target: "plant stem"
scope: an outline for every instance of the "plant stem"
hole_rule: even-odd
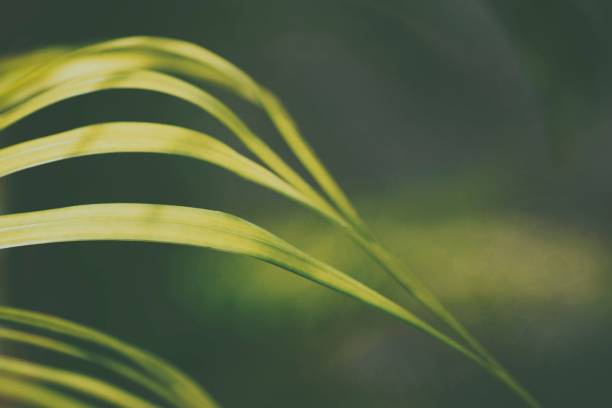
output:
[[[291,178],[287,180],[314,202],[310,206],[344,229],[401,287],[413,294],[418,301],[432,312],[448,326],[480,357],[477,361],[522,397],[530,407],[539,407],[537,401],[515,381],[512,377],[445,307],[418,277],[405,270],[403,266],[377,242],[345,194],[301,135],[289,114],[273,94],[262,87],[256,86],[256,98],[261,106],[267,113],[291,149],[335,205],[338,211],[328,205],[327,201],[310,188],[305,189],[303,179],[297,186]],[[427,324],[431,329],[430,334],[444,341],[439,335],[445,336]],[[470,352],[456,343],[464,354]]]
[[[477,358],[456,347],[453,347],[482,366],[521,397],[529,407],[536,408],[541,406],[534,397],[515,380],[512,376],[451,313],[438,299],[428,287],[415,275],[406,271],[404,266],[392,255],[376,241],[374,237],[368,232],[364,233],[361,231],[368,231],[363,226],[358,231],[350,228],[350,235],[400,286],[410,293],[424,306],[432,312],[445,323],[469,345],[481,358]],[[428,333],[441,340],[440,333]],[[448,344],[449,338],[445,336],[444,342]]]

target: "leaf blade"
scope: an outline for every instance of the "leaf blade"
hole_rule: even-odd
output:
[[[249,256],[278,266],[377,308],[434,337],[482,365],[481,359],[407,310],[347,275],[311,257],[260,227],[234,216],[222,212],[185,207],[147,204],[126,204],[117,203],[74,206],[50,210],[0,216],[0,248],[56,242],[64,242],[90,240],[111,240],[171,243],[209,248],[225,252]]]
[[[218,408],[217,403],[200,387],[192,380],[164,361],[155,356],[108,335],[85,326],[50,315],[0,305],[0,321],[16,323],[85,341],[112,351],[117,354],[123,356],[141,368],[151,380],[164,387],[149,388],[145,382],[141,384],[164,399],[166,395],[176,402],[176,406]],[[11,333],[5,329],[2,333],[3,337],[70,355],[100,364],[121,375],[138,382],[138,378],[128,373],[114,361],[100,359],[90,353],[84,353],[83,350],[48,338],[19,332]]]

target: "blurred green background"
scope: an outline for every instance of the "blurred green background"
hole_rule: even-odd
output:
[[[608,294],[612,285],[612,137],[612,3],[605,0],[450,0],[172,1],[23,1],[2,3],[0,53],[9,54],[54,44],[80,43],[138,34],[171,36],[196,42],[228,58],[275,92],[288,106],[306,136],[384,242],[425,280],[518,378],[548,407],[612,407],[609,388],[612,359],[612,303]],[[427,337],[367,307],[270,266],[255,261],[197,249],[163,245],[107,242],[62,244],[8,250],[2,253],[1,302],[54,314],[98,328],[166,358],[203,384],[225,407],[515,407],[521,404],[502,386],[465,359]],[[185,159],[147,155],[122,155],[80,158],[22,172],[1,181],[1,197],[5,213],[97,202],[154,202],[226,210],[256,223],[382,290],[406,300],[380,270],[331,227],[292,203],[207,165]],[[169,97],[134,91],[111,91],[67,101],[29,117],[2,133],[1,146],[86,124],[110,120],[147,120],[177,124],[209,132],[237,146],[229,132],[197,109]],[[223,94],[254,129],[288,158],[287,150],[262,114]]]

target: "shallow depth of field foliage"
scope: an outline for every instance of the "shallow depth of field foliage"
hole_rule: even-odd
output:
[[[109,122],[91,125],[7,147],[0,151],[3,175],[60,160],[95,154],[140,152],[181,155],[211,163],[277,192],[315,211],[349,236],[428,311],[445,324],[449,335],[425,321],[408,308],[403,307],[346,274],[318,260],[253,224],[224,212],[155,204],[116,203],[75,206],[2,216],[0,220],[0,241],[4,248],[60,242],[108,240],[141,241],[192,245],[255,258],[280,267],[370,305],[431,336],[472,360],[505,384],[530,406],[538,406],[537,402],[459,322],[413,272],[403,267],[374,237],[342,191],[302,137],[292,119],[278,100],[268,91],[227,61],[205,49],[186,42],[156,37],[131,37],[96,44],[72,50],[53,48],[11,58],[4,62],[4,80],[0,85],[3,109],[0,128],[5,128],[41,109],[69,98],[107,89],[138,89],[168,94],[192,103],[224,124],[265,167],[241,155],[214,137],[179,127],[147,122]],[[229,108],[209,93],[172,75],[184,76],[226,88],[258,106],[266,112],[289,147],[327,196],[322,196],[265,143]],[[148,402],[109,385],[87,378],[68,374],[68,380],[58,383],[89,395],[126,406],[145,406]],[[53,375],[53,368],[32,366],[21,360],[9,361],[0,369],[17,376],[15,381],[31,387],[30,378],[53,382],[64,377]],[[207,401],[193,400],[171,402],[181,406],[211,404]],[[30,391],[14,397],[26,399],[38,394]]]
[[[333,63],[314,74],[304,70],[287,77],[295,87],[307,89],[334,76],[326,90],[288,111],[273,83],[274,67],[245,70],[202,45],[207,40],[185,41],[166,36],[132,35],[104,41],[58,41],[56,45],[13,50],[0,60],[0,163],[8,210],[0,216],[0,245],[6,254],[7,298],[0,309],[0,401],[28,406],[210,407],[243,405],[264,406],[449,406],[530,406],[606,400],[598,386],[607,353],[596,346],[608,338],[603,324],[609,311],[605,288],[611,258],[606,248],[606,228],[592,228],[588,217],[567,217],[585,206],[563,206],[560,199],[587,197],[609,166],[600,163],[597,114],[604,107],[591,103],[591,82],[566,80],[554,70],[555,52],[570,53],[581,47],[534,55],[535,42],[515,40],[523,71],[529,75],[529,93],[504,93],[476,75],[481,68],[448,50],[472,37],[480,51],[489,50],[487,40],[461,25],[434,33],[425,28],[443,11],[482,23],[485,8],[423,7],[357,2],[343,5],[355,15],[370,21],[393,23],[379,31],[395,38],[413,38],[423,42],[421,51],[410,44],[414,64],[428,72],[423,87],[451,86],[449,111],[427,108],[444,104],[413,86],[395,94],[382,79],[399,84],[409,72],[380,70],[379,88],[368,88],[368,76],[354,69],[334,73]],[[398,120],[388,113],[377,128],[368,124],[377,112],[412,110],[399,101],[411,89],[424,117],[412,117],[431,139],[449,123],[469,122],[470,108],[459,103],[459,93],[501,95],[541,103],[541,146],[523,150],[517,127],[494,121],[522,117],[509,107],[515,100],[486,97],[477,127],[503,131],[487,135],[496,145],[473,155],[480,159],[461,166],[461,150],[473,143],[464,131],[444,156],[422,156],[430,148],[417,138],[411,153],[410,136],[387,136]],[[323,120],[344,125],[322,139],[303,118],[329,109]],[[495,6],[507,26],[523,34],[520,11]],[[421,167],[452,175],[419,177],[396,170]],[[575,377],[573,368],[560,375],[555,367],[580,367],[579,360],[591,379]],[[552,392],[569,381],[583,396]],[[352,107],[359,101],[361,112],[343,112],[332,96]],[[509,76],[518,65],[507,63],[493,72]],[[558,6],[560,20],[570,17],[570,2]],[[387,173],[395,181],[380,185],[373,175]],[[341,185],[346,178],[351,191],[362,183],[361,193],[347,194]],[[314,47],[300,64],[307,65],[318,58]],[[575,75],[596,75],[575,62]],[[427,53],[433,50],[454,62],[449,65]],[[507,58],[480,52],[475,60]],[[593,47],[576,56],[579,61],[600,48]],[[595,205],[590,218],[606,221]],[[589,352],[579,359],[574,353],[587,347]],[[468,87],[461,74],[479,86]],[[288,74],[281,63],[279,77]]]

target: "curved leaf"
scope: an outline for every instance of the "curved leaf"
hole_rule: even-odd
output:
[[[51,162],[75,157],[98,154],[135,152],[169,154],[188,157],[208,162],[230,171],[243,178],[268,188],[291,199],[317,210],[321,210],[299,191],[265,168],[240,154],[215,138],[196,131],[176,126],[143,122],[113,122],[87,126],[7,147],[0,150],[0,177],[25,169]],[[333,217],[333,213],[326,216]]]
[[[98,353],[93,352],[53,338],[27,332],[23,330],[0,328],[0,339],[3,341],[15,342],[52,351],[98,365],[125,378],[130,380],[175,406],[190,406],[190,402],[185,400],[183,395],[175,395],[171,389],[151,378],[139,370],[121,362]]]
[[[354,223],[363,230],[365,227],[349,200],[299,132],[295,123],[277,98],[270,92],[256,83],[252,78],[233,64],[209,50],[188,42],[166,38],[141,36],[113,40],[81,48],[57,58],[50,58],[50,62],[5,88],[0,87],[0,97],[3,93],[7,104],[15,103],[42,91],[70,80],[93,75],[103,76],[123,71],[144,70],[161,70],[217,84],[264,108],[293,152],[342,212]]]
[[[273,264],[371,305],[440,340],[480,364],[484,364],[479,357],[400,306],[345,274],[313,258],[261,228],[239,218],[222,212],[185,207],[147,204],[93,204],[49,210],[0,216],[0,248],[56,242],[99,240],[146,241],[189,245],[210,248],[215,250],[249,256]]]
[[[85,94],[107,89],[139,89],[164,93],[182,99],[195,105],[208,112],[231,130],[242,142],[249,149],[281,177],[290,183],[305,195],[324,213],[334,213],[335,211],[301,176],[290,167],[240,120],[231,110],[215,97],[199,88],[179,79],[163,74],[151,71],[138,71],[118,72],[105,75],[98,73],[92,76],[81,77],[56,86],[35,95],[0,114],[0,130],[4,129],[14,123],[41,109],[66,99]]]
[[[37,364],[11,357],[0,356],[0,373],[5,373],[19,377],[24,377],[54,385],[62,386],[73,391],[77,391],[87,395],[112,404],[127,407],[155,408],[156,406],[128,392],[100,380],[81,374],[74,373],[69,371]]]
[[[12,376],[4,374],[0,374],[0,394],[4,399],[8,399],[15,402],[29,404],[45,408],[55,408],[59,407],[68,408],[87,408],[87,405],[63,394],[63,393],[53,391],[35,382],[28,379]]]
[[[40,313],[0,306],[0,321],[16,323],[85,341],[121,356],[131,363],[131,366],[108,356],[52,338],[39,334],[33,334],[19,329],[0,328],[0,339],[27,344],[77,358],[100,366],[130,380],[177,407],[203,407],[214,408],[218,406],[208,394],[192,381],[174,368],[158,358],[110,336],[72,322]],[[9,372],[16,376],[20,367],[30,373],[30,377],[37,376],[46,378],[50,372],[47,367],[37,370],[36,366],[10,365],[11,361],[0,358],[0,372]],[[74,381],[72,386],[88,392]],[[67,377],[70,381],[80,374],[72,374]]]

